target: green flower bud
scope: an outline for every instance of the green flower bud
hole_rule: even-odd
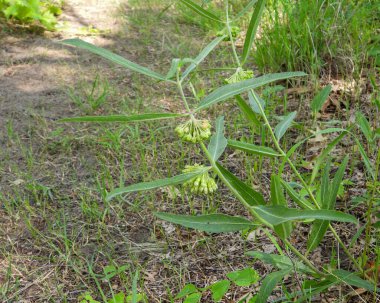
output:
[[[212,193],[217,190],[217,185],[215,181],[212,177],[210,177],[208,172],[206,171],[200,175],[195,177],[184,183],[183,184],[184,187],[188,187],[189,188],[191,193],[206,194]],[[185,173],[188,173],[193,172],[199,169],[204,167],[203,165],[196,164],[192,166],[187,165],[183,171],[181,172]]]
[[[178,135],[182,140],[194,143],[200,142],[206,139],[208,139],[211,135],[211,124],[206,120],[198,120],[193,118],[188,121],[176,127],[175,130]]]

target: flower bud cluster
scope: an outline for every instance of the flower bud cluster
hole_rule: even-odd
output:
[[[208,139],[211,135],[211,124],[206,120],[197,120],[193,118],[188,121],[176,127],[175,130],[178,135],[182,140],[194,143],[204,141],[202,140]]]
[[[234,74],[230,77],[224,80],[229,84],[235,83],[246,80],[253,78],[254,74],[252,70],[244,70],[240,68],[238,68]]]
[[[208,171],[205,172],[191,179],[183,184],[184,186],[190,188],[191,193],[198,193],[202,194],[203,193],[207,195],[207,194],[212,193],[218,188],[216,183],[214,179],[210,177]],[[193,172],[199,169],[205,167],[202,165],[196,164],[192,166],[188,165],[184,167],[186,168],[181,172],[185,173],[188,173]]]

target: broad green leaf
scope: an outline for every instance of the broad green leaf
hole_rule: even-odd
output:
[[[292,268],[289,268],[284,270],[273,272],[266,276],[262,282],[262,284],[258,293],[257,296],[255,303],[265,303],[269,302],[267,300],[268,298],[271,294],[273,290],[279,282],[283,279],[285,275],[289,274],[292,270]]]
[[[227,145],[227,140],[224,136],[224,116],[219,116],[216,120],[216,133],[211,136],[210,142],[208,146],[208,150],[213,160],[213,161],[217,161],[223,153]]]
[[[122,292],[119,293],[113,296],[114,297],[106,302],[108,303],[124,303],[125,301],[125,294]]]
[[[309,209],[311,210],[316,208],[308,201],[302,197],[294,190],[290,184],[285,181],[281,179],[281,181],[282,185],[289,196],[295,203],[303,209]]]
[[[269,254],[257,251],[251,251],[246,253],[246,255],[250,256],[259,260],[267,264],[269,264],[275,267],[280,270],[283,270],[294,269],[294,267],[299,271],[305,273],[312,273],[312,271],[300,261],[292,261],[289,257],[282,255],[273,254]]]
[[[281,155],[279,154],[271,148],[252,144],[229,139],[228,142],[228,146],[232,148],[244,151],[251,154],[254,154],[262,156],[271,157],[280,157]]]
[[[186,114],[164,113],[147,113],[149,114],[130,115],[132,116],[120,115],[98,116],[83,116],[79,117],[65,118],[58,120],[58,122],[96,122],[100,123],[109,122],[122,122],[126,123],[131,122],[137,122],[168,119],[173,119],[181,117],[186,116]]]
[[[237,285],[242,287],[247,286],[249,286],[259,281],[260,278],[257,272],[251,268],[246,268],[246,269],[234,271],[227,274],[227,277]]]
[[[234,194],[244,200],[247,204],[251,206],[262,205],[266,204],[264,199],[262,195],[251,187],[247,185],[226,169],[220,164],[216,162],[216,167],[223,176],[224,178],[224,182],[228,183],[234,190]]]
[[[293,121],[296,116],[297,112],[292,112],[283,118],[283,120],[275,127],[274,132],[275,134],[277,139],[280,140],[283,136],[287,130],[291,125]]]
[[[288,72],[282,73],[269,74],[259,77],[242,81],[237,83],[229,84],[221,87],[215,90],[210,94],[203,99],[198,106],[195,111],[198,111],[209,107],[214,104],[225,100],[229,98],[247,91],[276,81],[281,80],[287,79],[292,77],[305,76],[306,74],[302,72]]]
[[[366,138],[369,144],[370,142],[370,145],[373,141],[373,133],[371,129],[371,127],[368,121],[364,115],[360,111],[356,113],[356,121],[358,124],[362,132]]]
[[[301,210],[283,207],[281,206],[252,206],[251,208],[264,220],[270,224],[274,226],[287,222],[292,221],[308,219],[316,219],[332,221],[344,222],[353,223],[357,224],[357,219],[351,215],[336,211],[330,210]]]
[[[117,196],[123,194],[134,192],[149,190],[167,186],[171,185],[175,185],[183,183],[203,173],[210,168],[202,168],[198,170],[190,173],[186,173],[169,178],[162,179],[148,182],[144,182],[135,184],[125,187],[117,188],[107,194],[106,199],[108,201]]]
[[[318,112],[326,101],[331,91],[332,87],[330,84],[325,87],[316,95],[312,101],[311,106],[311,107],[314,112]]]
[[[226,280],[222,280],[213,284],[209,287],[211,291],[212,295],[212,298],[214,302],[219,302],[227,292],[230,286],[230,281]]]
[[[258,0],[258,2],[257,2],[250,21],[247,32],[243,48],[242,61],[243,65],[246,61],[249,55],[258,27],[265,6],[266,0]]]
[[[209,19],[213,21],[216,21],[222,23],[222,20],[221,20],[214,14],[204,9],[203,8],[192,1],[188,0],[178,0],[182,3],[195,12],[201,16]]]
[[[117,64],[127,68],[155,79],[162,80],[166,80],[166,77],[160,74],[140,65],[126,59],[103,48],[94,45],[79,39],[69,39],[61,41],[61,43],[73,46],[90,51],[91,52],[109,60]]]
[[[183,302],[184,303],[196,303],[200,302],[202,295],[201,293],[192,293],[194,294],[190,294]]]
[[[180,215],[160,212],[155,214],[157,217],[163,220],[190,228],[211,233],[215,233],[234,232],[257,226],[247,219],[240,217],[235,217],[222,214],[215,214],[195,216],[187,215]]]
[[[224,35],[221,36],[216,38],[203,49],[194,60],[187,68],[182,75],[181,80],[182,80],[187,77],[187,75],[191,73],[209,54],[226,36]]]
[[[252,109],[244,100],[240,95],[236,95],[235,98],[237,101],[237,103],[242,112],[244,113],[247,119],[255,125],[259,127],[260,127],[261,124],[257,118],[255,113]]]
[[[197,287],[193,284],[186,284],[180,292],[176,295],[175,299],[180,299],[188,295],[193,293],[198,292],[198,291]]]
[[[255,91],[251,90],[248,93],[249,102],[250,106],[255,113],[257,114],[261,114],[261,111],[257,102],[259,102],[262,109],[266,109],[265,108],[266,103],[265,102]]]
[[[363,288],[368,290],[372,292],[378,291],[378,288],[374,285],[367,281],[361,278],[355,273],[344,270],[339,269],[337,270],[333,270],[331,273],[331,277],[334,279],[338,278],[337,279],[349,285],[351,285],[359,288]]]
[[[271,177],[271,182],[270,186],[271,194],[271,205],[276,206],[286,207],[287,203],[284,195],[282,186],[281,185],[281,178],[278,176],[273,174]],[[292,230],[292,223],[290,222],[284,222],[286,223],[278,224],[279,225],[274,224],[274,229],[281,239],[285,239],[291,234]]]

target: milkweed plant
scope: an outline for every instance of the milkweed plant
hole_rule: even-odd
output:
[[[213,234],[241,231],[261,227],[267,231],[268,238],[277,248],[279,255],[253,251],[246,254],[273,266],[274,271],[261,280],[261,287],[257,294],[242,299],[241,302],[266,302],[274,289],[287,276],[295,273],[306,277],[301,290],[289,295],[301,301],[309,299],[332,286],[343,283],[352,287],[359,287],[371,292],[376,296],[376,279],[366,271],[363,263],[353,255],[330,222],[335,221],[356,226],[359,222],[353,215],[334,210],[339,189],[349,160],[348,155],[343,159],[336,172],[332,173],[328,155],[331,150],[337,143],[337,139],[323,152],[317,161],[312,173],[311,181],[305,179],[291,159],[297,148],[314,136],[331,133],[339,133],[338,141],[346,135],[355,136],[351,129],[331,128],[318,131],[285,151],[281,140],[286,131],[291,127],[296,116],[296,112],[288,113],[276,126],[272,126],[265,111],[266,103],[255,90],[266,85],[277,81],[306,76],[304,72],[287,72],[255,76],[252,70],[247,67],[247,63],[265,5],[265,0],[250,1],[242,11],[230,17],[228,0],[225,0],[225,14],[224,19],[189,0],[178,0],[181,4],[192,10],[197,14],[220,24],[223,29],[219,35],[213,40],[194,58],[174,58],[166,75],[160,74],[107,50],[78,39],[65,40],[61,43],[89,51],[126,68],[161,82],[169,83],[178,91],[186,113],[153,113],[125,116],[121,115],[103,116],[85,116],[61,119],[61,122],[132,122],[159,121],[167,119],[178,119],[185,122],[178,123],[174,131],[180,140],[199,147],[205,157],[203,163],[188,163],[178,175],[163,179],[117,188],[108,193],[107,200],[129,193],[182,184],[194,194],[208,195],[218,190],[217,182],[223,183],[250,213],[251,217],[247,218],[216,213],[196,216],[157,212],[157,218],[187,227]],[[263,195],[224,167],[219,160],[227,147],[263,157],[277,158],[281,164],[277,172],[273,173],[270,180],[270,200],[265,200]],[[191,76],[197,76],[197,68],[218,45],[230,48],[237,69],[225,80],[223,85],[215,89],[194,107],[190,107],[186,88],[196,96],[195,89],[191,82]],[[200,118],[200,113],[217,104],[228,101],[233,102],[242,111],[248,122],[266,130],[271,138],[271,146],[258,145],[226,138],[224,132],[224,118],[222,114],[212,121]],[[330,269],[326,266],[315,265],[308,255],[319,246],[327,231],[332,234],[351,262],[353,271],[346,269]],[[242,17],[252,11],[242,50],[236,48],[232,30]],[[292,244],[289,238],[296,226],[301,223],[306,224],[310,229],[305,249],[301,251]],[[378,177],[379,156],[374,167],[360,142],[354,137],[371,181],[375,184]],[[191,284],[181,291],[177,298],[187,298],[188,302],[199,302],[201,298],[201,291]],[[230,283],[228,279],[210,286],[215,302],[219,301],[228,290]],[[317,113],[328,96],[324,93],[316,95],[311,108]],[[293,183],[288,182],[281,176],[286,164],[293,174]],[[246,271],[231,273],[229,279],[239,285],[235,277],[245,273],[252,276],[253,268]],[[284,250],[292,252],[298,261],[294,262]],[[369,254],[369,241],[365,241],[364,253]],[[250,282],[255,283],[259,281],[258,276]]]

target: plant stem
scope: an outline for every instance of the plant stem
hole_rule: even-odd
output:
[[[191,115],[191,111],[189,106],[185,95],[183,90],[182,83],[180,79],[180,69],[177,69],[176,77],[177,81],[176,83],[182,99],[189,114],[190,113]],[[193,117],[192,114],[191,116]]]
[[[230,25],[229,16],[229,7],[228,0],[226,0],[226,26],[231,44],[231,45],[233,52],[235,60],[239,67],[241,67],[241,63],[236,50],[235,43],[233,39]]]

